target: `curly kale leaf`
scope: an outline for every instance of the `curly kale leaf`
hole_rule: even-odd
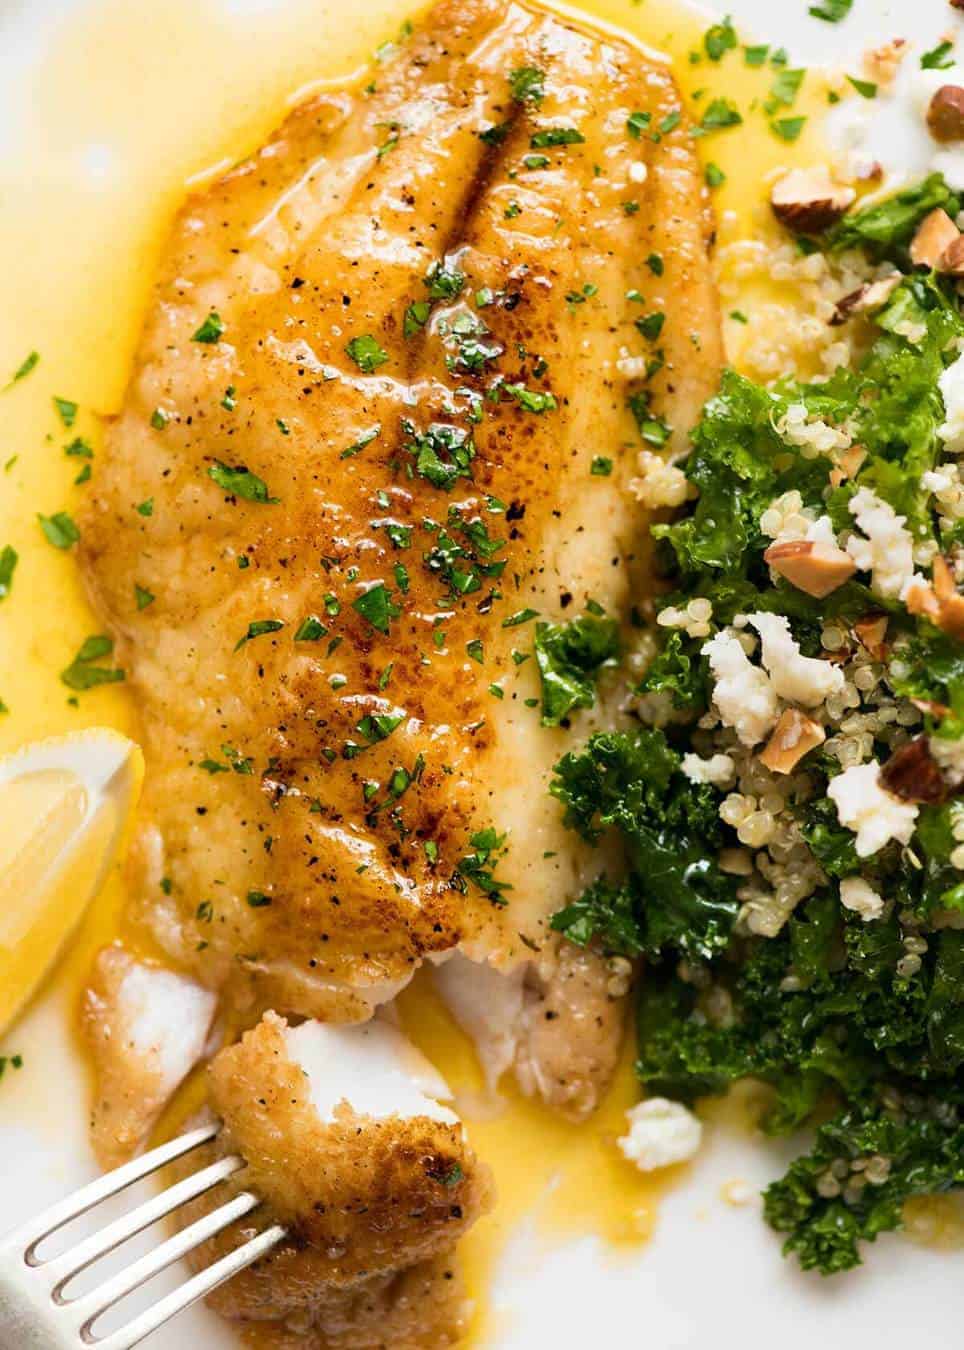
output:
[[[595,843],[605,830],[616,830],[626,845],[632,884],[636,897],[641,949],[654,953],[668,946],[695,957],[706,957],[726,945],[738,907],[733,879],[723,874],[716,861],[722,839],[718,810],[719,794],[707,786],[694,786],[679,770],[680,759],[660,731],[642,731],[600,734],[591,738],[583,751],[566,755],[556,767],[556,776],[549,790],[565,804],[565,823]]]
[[[964,1184],[964,1128],[959,1124],[956,1110],[946,1104],[941,1112],[908,1118],[891,1118],[874,1107],[845,1111],[819,1129],[812,1151],[792,1164],[784,1178],[770,1185],[765,1192],[765,1216],[774,1229],[787,1235],[783,1251],[794,1254],[803,1268],[829,1275],[850,1269],[861,1263],[860,1242],[874,1241],[879,1233],[901,1228],[904,1201],[913,1195],[938,1193]],[[871,1180],[861,1184],[865,1169],[853,1171],[853,1162],[865,1163],[870,1159],[884,1159],[889,1170],[871,1168]],[[833,1185],[833,1167],[846,1174]],[[843,1194],[834,1194],[843,1181]]]
[[[738,568],[749,545],[760,541],[758,522],[760,513],[774,496],[777,474],[772,462],[784,446],[773,425],[786,409],[784,400],[732,371],[724,371],[719,393],[708,401],[692,437],[693,447],[687,463],[687,476],[701,493],[692,514],[676,524],[654,527],[654,537],[668,539],[684,572],[712,568],[728,571]]]
[[[906,266],[909,262],[907,248],[919,224],[934,209],[941,208],[954,218],[960,208],[960,199],[948,186],[941,174],[934,173],[913,187],[904,190],[878,204],[848,213],[828,234],[827,243],[834,252],[863,247],[875,260],[889,260]]]
[[[679,629],[670,632],[659,652],[650,665],[637,689],[638,693],[665,693],[670,695],[675,708],[700,713],[709,703],[707,663],[699,654],[700,642],[686,639]]]
[[[536,624],[535,650],[542,686],[542,725],[557,726],[574,708],[591,707],[595,699],[595,679],[602,666],[616,657],[619,651],[618,626],[614,620],[587,613],[567,623],[556,624],[543,622]]]

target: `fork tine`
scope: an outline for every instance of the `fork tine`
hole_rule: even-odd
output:
[[[35,1249],[41,1241],[72,1220],[86,1213],[95,1206],[217,1136],[220,1125],[215,1122],[183,1135],[139,1157],[98,1179],[66,1199],[50,1207],[3,1240],[2,1249],[24,1249],[24,1259],[29,1266],[43,1266],[45,1262],[36,1258]]]
[[[243,1217],[262,1202],[250,1192],[242,1192],[221,1206],[191,1224],[129,1266],[108,1279],[98,1287],[65,1305],[75,1326],[80,1326],[82,1338],[89,1334],[92,1324],[117,1302],[233,1222]]]
[[[285,1228],[275,1225],[227,1255],[171,1293],[119,1330],[102,1339],[93,1336],[88,1325],[81,1333],[84,1345],[96,1346],[98,1350],[129,1350],[175,1315],[193,1304],[237,1273],[250,1265],[274,1247],[285,1235]]]
[[[63,1286],[98,1259],[184,1204],[209,1190],[245,1165],[238,1155],[229,1155],[166,1189],[80,1243],[42,1265],[44,1276],[52,1283],[52,1296],[56,1302],[73,1302],[61,1298]]]

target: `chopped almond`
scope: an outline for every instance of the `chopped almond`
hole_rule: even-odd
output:
[[[759,756],[762,763],[773,772],[785,774],[791,773],[801,759],[825,740],[825,732],[819,724],[796,708],[788,708],[782,714],[765,748]]]
[[[846,479],[855,478],[868,454],[861,445],[854,445],[839,453],[835,458],[835,467],[830,471],[829,480],[832,487],[839,487]]]
[[[795,587],[816,598],[824,598],[850,578],[857,568],[849,554],[835,546],[819,542],[795,540],[771,545],[764,554],[764,560]]]
[[[905,601],[909,613],[925,617],[949,635],[958,640],[964,640],[964,597],[958,592],[951,572],[944,558],[938,555],[933,564],[933,580],[931,584],[918,581],[908,588]]]
[[[940,142],[949,142],[964,139],[964,86],[948,84],[938,89],[931,100],[927,114],[927,123],[933,137]]]
[[[918,228],[910,245],[910,255],[914,265],[938,268],[946,252],[960,237],[960,231],[948,214],[942,208],[936,208],[927,215]]]
[[[964,277],[964,234],[952,242],[943,255],[940,265],[940,271],[955,277]]]
[[[839,326],[855,315],[874,311],[879,309],[885,304],[902,280],[902,274],[897,270],[884,277],[865,284],[837,301],[834,313],[830,320],[831,326]]]
[[[881,783],[890,792],[903,800],[920,803],[936,803],[942,801],[947,794],[947,787],[938,765],[930,753],[928,737],[922,735],[896,751],[886,762],[881,771]]]
[[[774,213],[780,222],[796,232],[807,234],[818,234],[834,224],[854,202],[856,194],[852,188],[833,182],[826,167],[793,170],[776,182],[771,191],[771,205]]]
[[[886,87],[893,83],[902,62],[908,51],[907,39],[895,38],[864,53],[863,61],[866,72],[881,86]]]
[[[888,625],[888,617],[884,615],[869,615],[853,623],[853,630],[857,639],[872,658],[877,661],[883,660],[887,653],[886,636]]]

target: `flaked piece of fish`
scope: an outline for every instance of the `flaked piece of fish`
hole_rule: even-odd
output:
[[[117,1166],[143,1146],[157,1118],[182,1081],[203,1056],[217,1005],[215,996],[188,977],[136,960],[118,944],[100,951],[83,1004],[83,1024],[97,1076],[92,1117],[92,1142],[99,1161],[106,1168]]]
[[[399,1304],[419,1281],[436,1279],[440,1262],[450,1274],[454,1243],[493,1202],[489,1170],[477,1161],[458,1118],[446,1103],[450,1095],[444,1080],[395,1027],[377,1019],[365,1026],[337,1027],[310,1021],[293,1028],[270,1011],[241,1041],[217,1054],[209,1068],[209,1104],[224,1126],[210,1154],[238,1153],[248,1162],[230,1185],[257,1193],[265,1202],[253,1215],[207,1244],[194,1258],[201,1267],[273,1221],[286,1226],[290,1237],[267,1257],[210,1296],[212,1305],[226,1317],[276,1323],[292,1336],[309,1336],[310,1346],[341,1345],[339,1327],[357,1336],[344,1345],[423,1344],[416,1340],[366,1340],[356,1321],[365,1308],[381,1317],[411,1319],[413,1310]],[[184,1216],[187,1222],[226,1197],[220,1189],[215,1200],[200,1201]],[[437,1340],[424,1343],[445,1345],[435,1308],[424,1308]],[[453,1317],[460,1300],[448,1306]]]
[[[582,949],[559,937],[547,943],[537,958],[507,974],[457,953],[435,971],[435,982],[454,1017],[473,1040],[490,1089],[494,1089],[503,1074],[512,1068],[524,1093],[537,1096],[572,1119],[583,1119],[596,1108],[617,1067],[624,1032],[626,981],[615,978],[609,966],[595,951]]]

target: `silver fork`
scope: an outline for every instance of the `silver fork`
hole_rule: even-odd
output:
[[[45,1259],[36,1253],[42,1242],[68,1223],[171,1162],[185,1156],[215,1138],[220,1127],[216,1122],[185,1134],[111,1172],[47,1210],[0,1241],[0,1345],[6,1350],[79,1350],[92,1346],[102,1350],[129,1350],[163,1324],[272,1249],[286,1235],[282,1226],[271,1226],[190,1279],[118,1330],[98,1337],[94,1327],[103,1314],[131,1292],[260,1204],[257,1195],[243,1191],[92,1290],[72,1298],[64,1291],[71,1281],[96,1261],[181,1206],[211,1189],[245,1166],[242,1158],[231,1154],[183,1179],[53,1258]]]

